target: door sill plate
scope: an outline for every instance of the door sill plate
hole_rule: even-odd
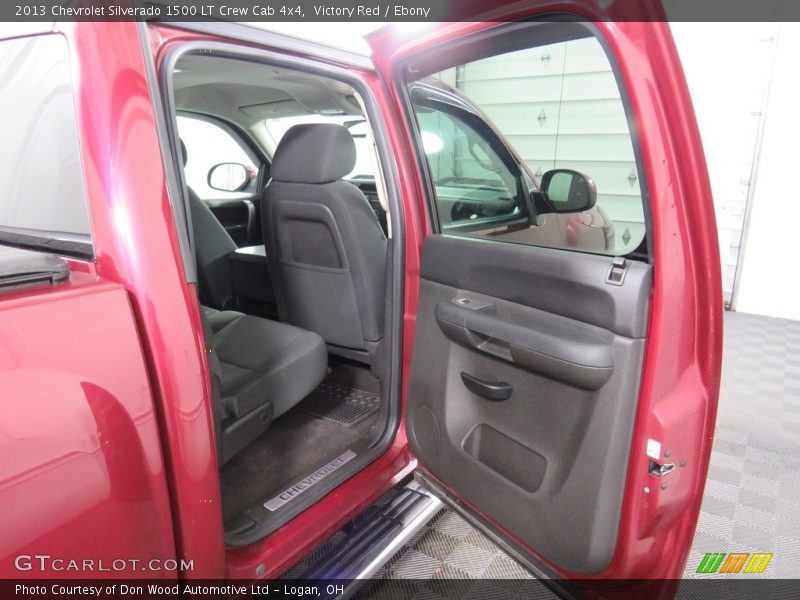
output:
[[[263,504],[267,510],[273,512],[299,497],[301,494],[353,459],[358,455],[351,450],[347,450],[342,454],[328,463],[292,485]]]

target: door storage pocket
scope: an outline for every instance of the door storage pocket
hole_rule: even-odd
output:
[[[504,478],[530,493],[537,491],[544,477],[547,465],[547,461],[543,456],[521,444],[504,434],[485,424],[479,424],[470,431],[463,441],[462,447],[469,455]]]

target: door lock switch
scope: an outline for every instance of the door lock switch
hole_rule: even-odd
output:
[[[629,261],[623,256],[613,258],[611,266],[607,272],[605,283],[617,286],[622,286],[626,275],[630,265]]]

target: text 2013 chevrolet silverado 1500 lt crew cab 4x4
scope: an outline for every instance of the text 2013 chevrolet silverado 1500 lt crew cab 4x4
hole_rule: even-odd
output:
[[[408,498],[421,515],[432,496],[448,502],[540,576],[598,581],[680,577],[693,537],[709,459],[721,365],[721,292],[713,208],[696,122],[668,26],[632,3],[518,2],[492,8],[481,20],[436,24],[411,37],[390,26],[369,35],[370,57],[233,23],[30,23],[0,36],[0,105],[4,128],[0,206],[1,574],[7,578],[65,576],[64,571],[20,555],[170,561],[174,568],[147,570],[151,577],[275,579],[390,487],[415,471]],[[142,576],[138,566],[124,562],[111,576]],[[575,85],[594,94],[587,103],[574,100]]]

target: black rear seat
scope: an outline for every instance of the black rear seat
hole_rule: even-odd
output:
[[[290,325],[232,311],[220,311],[203,306],[203,316],[206,323],[206,337],[209,344],[211,368],[217,390],[215,408],[220,464],[225,463],[267,429],[273,419],[282,415],[310,393],[324,378],[327,368],[327,353],[324,341],[319,335]]]

